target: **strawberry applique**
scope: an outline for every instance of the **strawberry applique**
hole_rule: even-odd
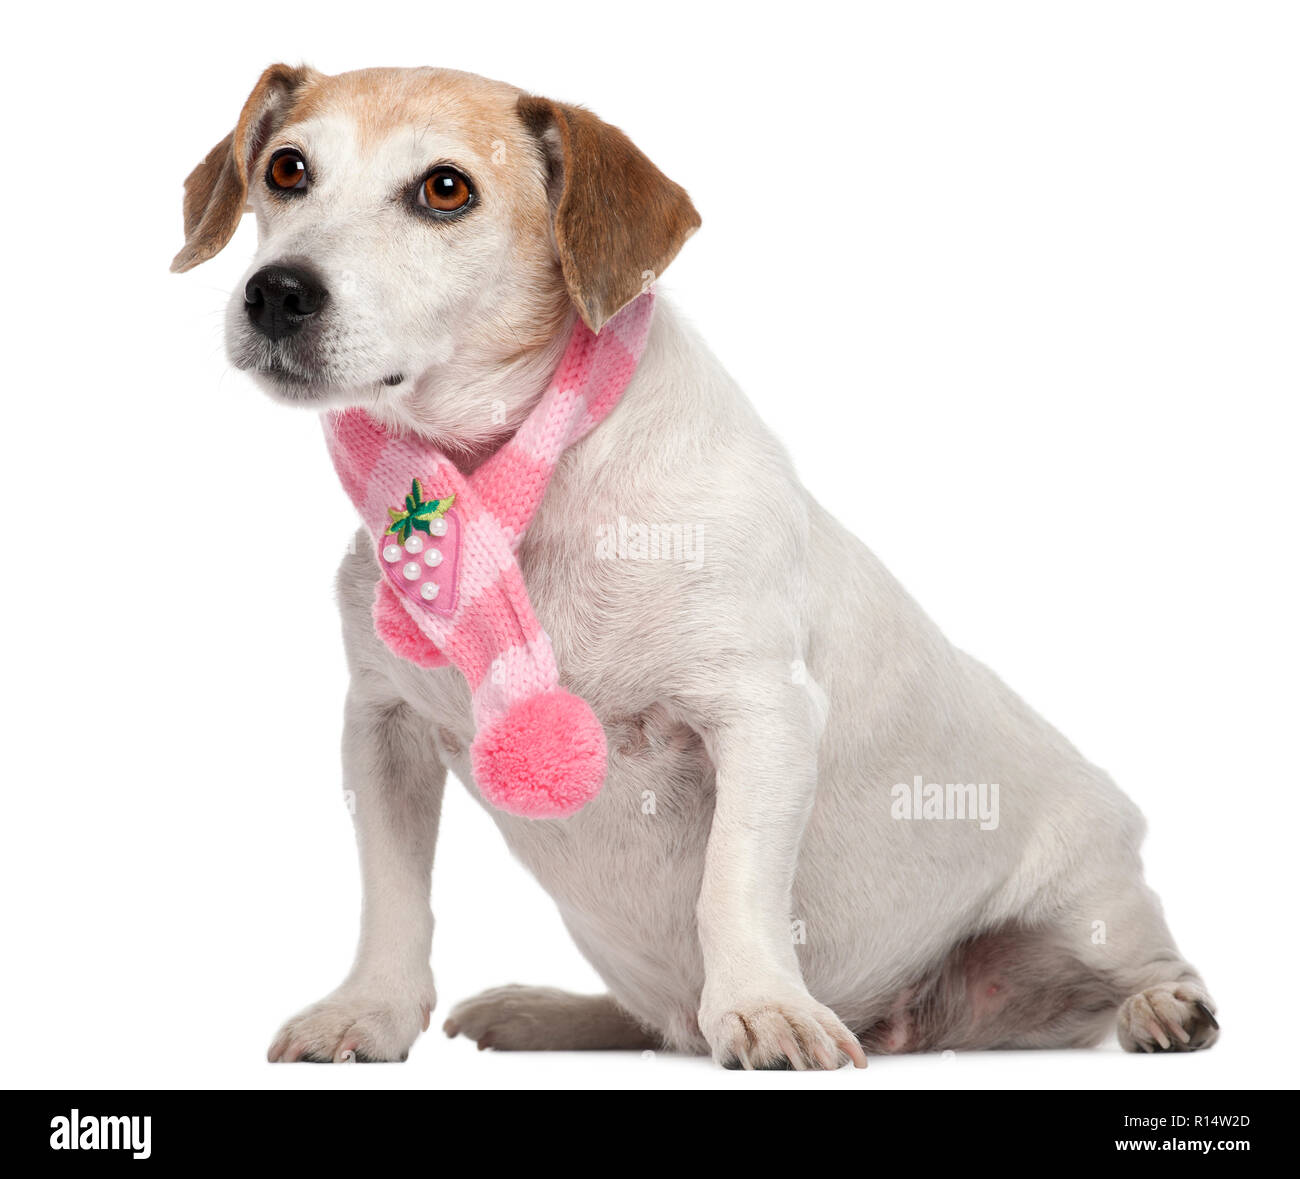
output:
[[[460,532],[458,517],[450,511],[455,498],[454,494],[427,499],[419,479],[415,478],[402,508],[387,508],[390,522],[380,541],[381,565],[390,584],[403,598],[433,607],[441,613],[451,613],[454,603]]]

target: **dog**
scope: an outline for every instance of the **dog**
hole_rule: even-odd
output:
[[[609,987],[600,997],[510,985],[459,1003],[444,1030],[501,1050],[660,1049],[711,1056],[724,1067],[830,1069],[888,1052],[1093,1046],[1113,1029],[1130,1052],[1208,1048],[1219,1035],[1214,1001],[1177,949],[1140,867],[1143,817],[1117,787],[982,665],[951,645],[881,564],[804,490],[785,454],[700,338],[660,296],[644,353],[620,403],[599,427],[565,453],[519,552],[519,563],[565,684],[591,704],[607,738],[605,789],[572,818],[540,821],[489,810],[508,845],[554,899],[572,938]],[[512,435],[546,387],[578,318],[594,333],[658,277],[701,222],[688,196],[616,129],[586,110],[473,75],[440,69],[379,69],[332,75],[277,64],[260,76],[234,127],[185,181],[183,272],[218,253],[250,207],[259,229],[258,253],[229,304],[225,335],[231,361],[279,400],[317,409],[361,406],[386,427],[428,439],[470,472]],[[468,751],[475,732],[465,676],[399,659],[377,636],[372,613],[378,562],[364,535],[337,575],[350,677],[342,752],[364,876],[363,921],[355,963],[342,985],[283,1025],[268,1053],[270,1061],[404,1060],[433,1010],[431,875],[446,771],[478,795]],[[693,552],[639,560],[610,529],[663,521],[693,539]]]

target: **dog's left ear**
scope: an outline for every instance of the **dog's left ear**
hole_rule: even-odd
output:
[[[518,101],[518,112],[529,131],[540,140],[549,168],[549,193],[553,230],[563,276],[572,300],[585,323],[595,332],[663,272],[688,237],[701,225],[701,219],[685,190],[665,176],[623,133],[585,109],[527,95]]]
[[[174,272],[184,272],[217,254],[233,236],[246,205],[249,167],[272,134],[281,126],[298,91],[316,74],[308,68],[276,64],[265,70],[245,103],[234,130],[212,149],[185,181],[183,205],[185,244],[169,267]]]

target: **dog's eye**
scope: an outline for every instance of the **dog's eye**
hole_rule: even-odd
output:
[[[434,170],[421,184],[418,195],[418,204],[438,212],[449,213],[459,211],[468,205],[473,195],[468,179],[454,168],[443,166]]]
[[[283,148],[274,153],[269,164],[266,177],[267,185],[274,190],[284,191],[305,189],[307,185],[307,168],[305,160],[299,151],[292,148]]]

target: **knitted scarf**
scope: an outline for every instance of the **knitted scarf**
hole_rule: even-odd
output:
[[[424,667],[455,665],[469,681],[477,733],[470,750],[474,779],[485,798],[500,809],[535,819],[572,815],[601,790],[606,772],[604,730],[586,702],[560,688],[554,653],[535,616],[515,554],[563,452],[593,429],[612,410],[631,378],[647,339],[655,296],[647,290],[594,333],[578,320],[548,389],[515,434],[474,472],[465,476],[444,454],[418,436],[392,434],[363,410],[354,408],[324,415],[327,443],[337,472],[373,540],[380,574],[374,606],[375,631],[396,654]]]

